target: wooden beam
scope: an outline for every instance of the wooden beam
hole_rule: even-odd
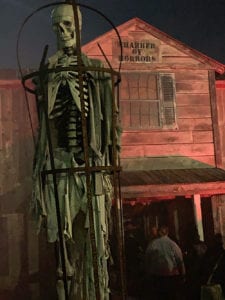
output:
[[[121,188],[122,198],[135,198],[156,197],[160,197],[167,196],[165,197],[174,196],[187,196],[196,194],[200,194],[202,196],[206,195],[210,195],[225,194],[225,182],[212,182],[208,183],[204,183],[182,184],[178,184],[166,185],[168,184],[148,185],[122,186]]]
[[[215,72],[213,71],[209,71],[209,88],[211,104],[211,108],[212,120],[213,130],[215,158],[216,166],[218,167],[222,167],[222,161],[221,144],[218,120],[218,109],[216,93],[215,82]]]

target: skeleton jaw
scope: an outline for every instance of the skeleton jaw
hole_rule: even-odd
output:
[[[75,30],[74,26],[70,25],[67,25],[65,21],[64,21],[54,24],[55,30],[57,34],[57,40],[59,49],[61,49],[69,47],[74,47],[76,43],[75,34]]]
[[[76,42],[74,40],[68,39],[61,39],[58,41],[59,47],[60,49],[71,48],[75,48],[75,46]]]

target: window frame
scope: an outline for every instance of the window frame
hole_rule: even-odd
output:
[[[124,88],[128,89],[127,94],[130,96],[129,75],[135,74],[139,75],[138,80],[137,86],[138,90],[138,99],[123,99],[120,96],[120,105],[122,109],[125,109],[125,113],[122,113],[121,118],[123,129],[127,131],[148,130],[160,130],[173,129],[177,129],[177,123],[176,100],[175,75],[176,74],[169,72],[143,72],[134,71],[130,72],[122,72],[122,83],[123,81],[123,76],[126,75],[127,86],[123,87],[121,83],[121,89]],[[132,114],[131,113],[131,104],[135,102],[139,102],[144,103],[149,103],[149,105],[154,102],[158,103],[158,125],[151,125],[151,120],[149,114],[149,126],[142,127],[141,123],[142,117],[141,111],[141,106],[139,106],[139,114],[140,124],[132,126],[131,123]],[[156,90],[157,99],[140,99],[140,94],[139,92],[140,88],[139,83],[140,85],[140,77],[142,73],[149,75],[156,75],[156,86],[157,92]],[[172,101],[168,101],[163,99],[165,95],[163,92],[163,86],[162,79],[168,77],[172,80],[169,83],[171,89],[172,97]],[[166,124],[166,111],[169,112],[168,117],[172,119],[171,124]],[[124,115],[129,119],[129,127],[127,123],[123,124]],[[127,115],[127,106],[126,102],[129,102],[129,112]],[[120,94],[124,94],[121,91]],[[169,115],[172,114],[172,117]]]

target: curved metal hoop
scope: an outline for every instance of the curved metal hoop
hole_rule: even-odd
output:
[[[42,6],[37,9],[25,18],[18,32],[16,46],[16,54],[19,71],[21,78],[23,78],[21,63],[20,64],[19,49],[20,39],[24,28],[29,19],[30,19],[38,12],[46,8],[62,4],[67,4],[74,5],[71,3],[62,2],[60,1],[61,2],[56,2]],[[77,6],[83,7],[87,9],[91,10],[95,12],[104,18],[112,27],[115,31],[119,41],[120,49],[120,54],[122,58],[122,51],[123,53],[122,47],[122,43],[120,35],[116,27],[111,20],[107,17],[100,11],[90,6],[79,3],[76,3]],[[118,71],[120,74],[121,66],[121,60],[120,62]]]

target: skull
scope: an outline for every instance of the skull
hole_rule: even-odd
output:
[[[68,4],[61,4],[63,5],[58,5],[52,12],[51,16],[52,18],[52,22],[53,30],[56,34],[57,36],[58,50],[62,49],[76,46],[76,39],[75,26],[74,17],[73,6]],[[79,7],[77,7],[78,12],[79,26],[80,31],[81,29],[81,24],[82,22],[81,17],[81,13],[79,9]]]

